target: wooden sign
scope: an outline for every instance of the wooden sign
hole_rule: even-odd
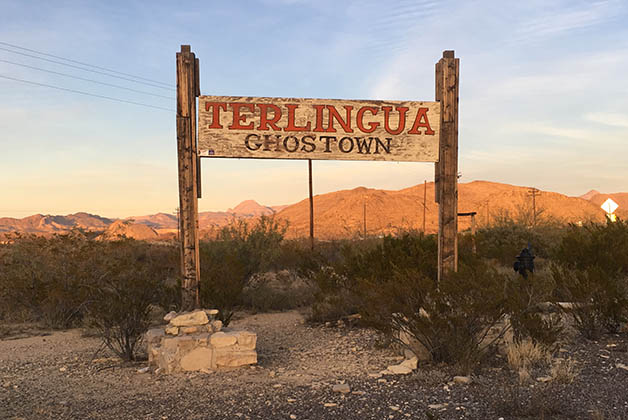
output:
[[[300,98],[275,98],[199,96],[198,156],[209,157],[338,160],[396,161],[410,161],[437,162],[439,155],[440,117],[440,103],[434,102],[304,99]]]

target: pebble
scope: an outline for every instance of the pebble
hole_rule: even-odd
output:
[[[59,368],[60,373],[61,372],[63,372],[67,371],[67,367],[63,367]]]
[[[350,386],[347,384],[335,384],[337,385],[333,385],[332,390],[333,392],[348,393],[351,391]]]
[[[335,403],[324,403],[324,407],[335,407],[338,405]]]
[[[443,404],[430,404],[429,403],[428,408],[433,409],[440,409],[445,408],[450,404],[446,403],[441,403]]]
[[[468,376],[454,376],[453,381],[454,383],[467,385],[471,383],[472,381],[472,379]]]
[[[297,416],[293,414],[290,414],[290,419],[297,419]]]
[[[616,367],[620,369],[627,370],[628,372],[628,365],[626,365],[622,363],[618,363],[617,362]]]
[[[394,411],[398,411],[400,408],[399,406],[393,405],[394,406],[389,406],[390,409]]]
[[[149,371],[149,367],[145,367],[143,368],[137,369],[137,373],[144,374],[144,373],[148,373]]]

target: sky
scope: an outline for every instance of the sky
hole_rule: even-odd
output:
[[[83,211],[107,217],[125,217],[174,212],[178,206],[175,108],[176,54],[182,44],[189,44],[200,60],[201,93],[207,95],[434,101],[434,66],[445,50],[453,50],[460,60],[459,181],[486,180],[536,188],[577,196],[593,188],[608,193],[628,190],[628,0],[586,1],[571,0],[487,1],[377,0],[257,0],[188,2],[158,1],[46,1],[0,0],[0,217],[23,217],[35,214],[67,214]],[[308,197],[307,161],[269,160],[203,159],[200,211],[225,210],[249,198],[265,205],[291,204]],[[360,186],[395,190],[434,180],[433,163],[314,161],[312,170],[315,195]],[[116,71],[114,79],[109,72],[75,62]]]

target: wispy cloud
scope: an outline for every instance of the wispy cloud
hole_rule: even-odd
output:
[[[514,32],[512,41],[517,42],[533,41],[562,34],[580,29],[588,28],[600,24],[617,17],[619,9],[624,8],[625,2],[614,0],[605,1],[591,2],[587,1],[583,2],[579,2],[569,1],[555,6],[552,11],[543,10],[546,12],[521,21]],[[547,8],[545,4],[541,6]]]
[[[585,114],[584,118],[589,121],[609,126],[617,127],[628,128],[628,114],[613,113],[597,112]]]

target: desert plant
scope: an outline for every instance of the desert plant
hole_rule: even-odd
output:
[[[243,290],[242,303],[244,307],[255,311],[266,312],[270,310],[283,310],[292,309],[305,306],[311,303],[313,299],[314,293],[313,287],[307,280],[300,277],[294,272],[287,270],[283,270],[275,272],[257,273],[250,280]]]
[[[574,269],[564,266],[553,266],[553,276],[556,282],[560,299],[569,301],[568,305],[561,306],[562,310],[572,317],[576,327],[583,336],[590,339],[597,339],[605,328],[608,332],[616,332],[626,319],[628,304],[628,296],[626,292],[626,280],[619,277],[609,276],[604,269],[597,266],[589,267],[585,269]]]
[[[136,360],[138,347],[150,324],[151,305],[163,304],[165,298],[176,296],[168,285],[179,272],[175,263],[177,255],[175,248],[149,244],[129,239],[123,239],[118,241],[102,243],[101,256],[90,263],[98,280],[89,285],[89,301],[88,305],[89,325],[96,330],[106,347],[125,360]]]
[[[372,238],[365,241],[345,241],[331,245],[316,253],[317,267],[309,272],[310,281],[317,287],[310,320],[317,322],[335,320],[358,311],[366,315],[367,320],[385,317],[389,320],[391,312],[385,313],[390,308],[374,305],[364,305],[366,299],[378,300],[378,293],[385,293],[386,285],[396,283],[395,272],[408,269],[435,278],[436,274],[436,257],[437,249],[435,237],[405,233],[400,237],[387,236],[380,240]],[[368,315],[373,311],[379,311],[378,315]]]
[[[199,246],[201,263],[200,278],[200,296],[202,306],[219,309],[219,317],[226,326],[230,321],[236,307],[242,304],[242,298],[244,290],[253,274],[273,268],[278,258],[281,254],[281,244],[287,227],[271,217],[263,216],[252,225],[241,219],[236,219],[219,232],[217,239],[203,242]]]
[[[552,381],[563,384],[569,384],[573,382],[578,376],[580,371],[575,360],[569,358],[567,359],[555,359],[550,370],[550,374]]]
[[[563,330],[562,317],[560,312],[550,313],[545,314],[540,310],[539,305],[548,303],[553,307],[552,300],[555,287],[552,277],[545,272],[530,273],[527,277],[519,275],[510,274],[505,285],[505,292],[510,323],[512,327],[515,341],[520,341],[530,339],[536,343],[542,345],[547,349],[552,350],[555,346]]]
[[[444,277],[437,286],[435,280],[416,270],[408,269],[394,271],[393,277],[383,281],[373,278],[362,279],[359,284],[360,312],[366,322],[390,334],[395,338],[400,338],[399,332],[411,338],[407,341],[411,343],[415,340],[429,352],[434,361],[454,364],[467,373],[475,368],[486,352],[503,333],[506,329],[501,328],[495,336],[487,340],[490,331],[504,318],[505,312],[503,293],[504,277],[478,259],[471,264],[461,264],[458,272]]]
[[[508,364],[513,370],[517,371],[539,365],[547,364],[551,358],[551,355],[544,346],[537,343],[529,339],[525,339],[523,340],[515,340],[508,344],[506,348],[506,353]]]
[[[78,324],[83,317],[87,300],[86,285],[90,280],[92,272],[86,261],[90,261],[98,252],[98,246],[94,241],[90,240],[80,231],[75,231],[69,234],[55,235],[50,238],[16,235],[11,238],[11,244],[5,248],[0,261],[0,287],[4,300],[12,311],[28,310],[34,320],[39,321],[52,328],[66,328]]]
[[[536,256],[542,258],[548,258],[553,250],[560,242],[564,229],[563,225],[556,222],[537,223],[536,227],[530,227],[529,223],[521,222],[506,215],[497,219],[493,225],[480,228],[476,234],[476,244],[478,255],[484,258],[496,260],[502,265],[511,267],[516,255],[528,244],[530,244]]]

